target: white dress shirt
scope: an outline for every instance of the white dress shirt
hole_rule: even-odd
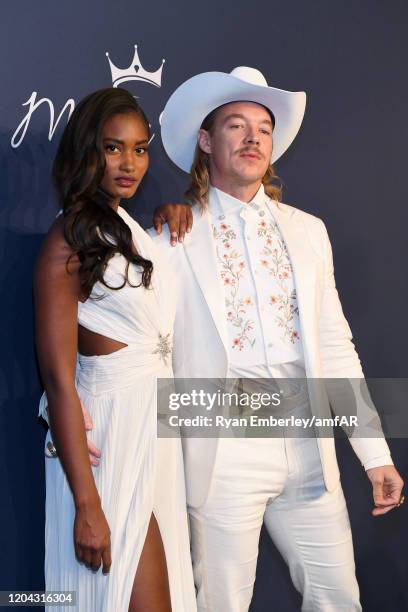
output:
[[[216,246],[219,276],[225,292],[225,312],[229,337],[229,348],[230,376],[246,378],[294,378],[305,377],[305,372],[296,291],[290,258],[284,241],[275,220],[266,204],[267,197],[262,185],[250,203],[243,202],[212,186],[209,193],[209,209],[212,219],[213,234]]]

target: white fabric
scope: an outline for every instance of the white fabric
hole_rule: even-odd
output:
[[[210,211],[217,256],[218,270],[225,295],[225,310],[229,339],[229,362],[231,368],[251,368],[261,365],[274,365],[278,367],[295,362],[304,371],[303,354],[300,335],[300,327],[296,291],[291,264],[285,243],[266,203],[266,196],[262,184],[252,201],[245,203],[216,188],[210,190]],[[286,373],[283,366],[282,377]]]
[[[202,507],[190,509],[192,551],[199,612],[247,612],[252,598],[257,562],[259,537],[262,523],[287,564],[295,587],[303,595],[302,612],[361,611],[358,585],[356,581],[352,538],[347,510],[340,481],[332,492],[328,492],[325,487],[316,440],[312,438],[278,438],[274,439],[220,439],[210,492]]]
[[[126,343],[126,347],[109,355],[90,357],[79,356],[76,382],[78,393],[93,420],[93,429],[87,435],[102,452],[100,466],[92,468],[104,512],[111,530],[112,566],[109,576],[103,576],[100,569],[96,575],[76,560],[73,545],[74,506],[71,491],[59,459],[46,458],[46,547],[45,570],[47,590],[73,590],[77,592],[78,604],[74,609],[83,612],[127,612],[136,571],[152,512],[156,516],[165,548],[173,611],[190,612],[196,608],[190,556],[181,445],[178,439],[157,439],[156,400],[156,378],[172,376],[171,357],[159,348],[159,333],[170,345],[175,309],[175,301],[169,274],[150,238],[124,210],[119,207],[118,212],[131,229],[134,242],[139,253],[154,262],[153,288],[126,286],[118,291],[107,289],[98,282],[91,295],[106,294],[100,301],[88,300],[79,306],[78,321],[88,329]],[[109,262],[104,278],[109,285],[118,286],[122,283],[126,260],[118,254]],[[132,264],[128,273],[132,284],[139,284],[141,274]],[[42,410],[47,405],[43,399]]]
[[[263,520],[271,536],[288,565],[294,585],[303,595],[303,612],[361,611],[356,579],[350,525],[339,476],[333,438],[284,438],[275,439],[184,439],[184,447],[194,571],[200,612],[247,612],[251,601],[257,561],[259,534]],[[315,378],[359,378],[363,376],[359,359],[351,340],[351,331],[344,317],[335,286],[330,244],[322,221],[296,209],[268,200],[266,206],[276,223],[288,251],[293,271],[299,310],[300,335],[303,346],[304,365],[313,410],[315,404],[320,404],[325,387],[315,383]],[[221,281],[211,212],[200,213],[195,209],[193,232],[174,250],[167,246],[168,232],[156,240],[175,265],[181,297],[176,315],[173,362],[176,376],[188,378],[200,377],[224,379],[230,373],[257,376],[265,367],[280,369],[280,364],[268,365],[265,360],[251,366],[249,362],[237,365],[230,346],[231,339],[225,307],[225,290]],[[381,461],[378,465],[392,462],[378,421],[378,438],[350,440],[362,463]],[[296,415],[301,417],[304,407],[309,417],[310,408],[300,397]],[[210,193],[209,212],[214,209],[213,189]],[[356,385],[357,404],[361,407],[359,389]],[[295,367],[296,359],[281,366]]]
[[[320,401],[321,386],[314,384],[317,378],[344,378],[357,379],[363,377],[360,361],[353,345],[351,331],[344,316],[335,284],[331,248],[324,223],[314,216],[289,206],[268,199],[267,205],[276,221],[287,247],[295,277],[305,369],[312,405]],[[176,280],[182,297],[178,303],[174,332],[173,365],[175,376],[182,378],[226,378],[229,370],[228,349],[228,331],[225,318],[224,291],[218,276],[216,252],[211,227],[211,216],[208,211],[202,213],[197,207],[193,207],[194,224],[192,232],[186,235],[184,242],[174,247],[169,246],[169,234],[166,226],[160,236],[150,231],[161,252],[177,272]],[[218,443],[217,439],[190,438],[183,441],[188,503],[193,507],[198,507],[204,503],[211,484]],[[377,417],[377,427],[373,430],[375,437],[349,439],[363,466],[373,467],[393,463]],[[336,490],[339,477],[333,438],[318,438],[318,445],[327,491]],[[356,389],[356,405],[365,407],[361,393]]]

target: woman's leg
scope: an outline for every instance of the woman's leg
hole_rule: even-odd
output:
[[[152,514],[149,525],[145,541],[133,584],[129,607],[129,612],[171,612],[170,594],[166,561],[164,549],[159,528],[154,514]]]

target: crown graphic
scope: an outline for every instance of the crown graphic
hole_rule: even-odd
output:
[[[134,47],[134,57],[129,67],[125,69],[121,69],[114,65],[111,60],[107,51],[106,53],[110,66],[112,78],[112,83],[113,87],[117,87],[122,83],[133,80],[143,81],[161,88],[162,69],[166,59],[162,59],[162,63],[159,69],[154,72],[149,72],[143,69],[139,57],[136,44]]]

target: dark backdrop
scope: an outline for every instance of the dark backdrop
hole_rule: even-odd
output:
[[[233,0],[198,2],[187,1],[85,0],[2,3],[0,14],[0,275],[1,279],[0,456],[1,495],[0,500],[0,589],[43,589],[43,518],[44,514],[43,429],[35,420],[40,387],[34,354],[31,287],[32,267],[41,241],[57,210],[49,181],[50,165],[68,113],[64,114],[49,141],[50,107],[44,101],[31,116],[24,138],[16,130],[29,108],[24,103],[37,91],[36,99],[49,98],[57,118],[67,99],[79,100],[90,91],[113,84],[106,52],[118,67],[128,67],[137,43],[144,71],[155,71],[165,57],[161,88],[140,80],[122,84],[140,98],[156,133],[151,150],[151,169],[141,191],[128,208],[144,226],[149,226],[153,207],[166,200],[181,200],[186,178],[164,157],[157,121],[168,97],[181,82],[197,73],[210,70],[229,71],[238,64],[258,67],[272,86],[308,92],[305,122],[295,143],[276,166],[284,182],[284,201],[324,218],[333,244],[338,288],[368,377],[406,377],[407,371],[405,356],[407,289],[405,279],[407,213],[406,166],[408,87],[406,70],[408,6],[404,0],[308,0]],[[371,490],[366,476],[348,446],[339,441],[339,461],[354,534],[357,569],[365,610],[387,612],[408,609],[405,585],[408,571],[405,542],[408,534],[405,506],[381,518],[371,518]],[[271,609],[287,612],[301,607],[284,565],[270,542],[262,537],[253,612]],[[404,476],[408,463],[405,439],[390,440],[394,460]]]

